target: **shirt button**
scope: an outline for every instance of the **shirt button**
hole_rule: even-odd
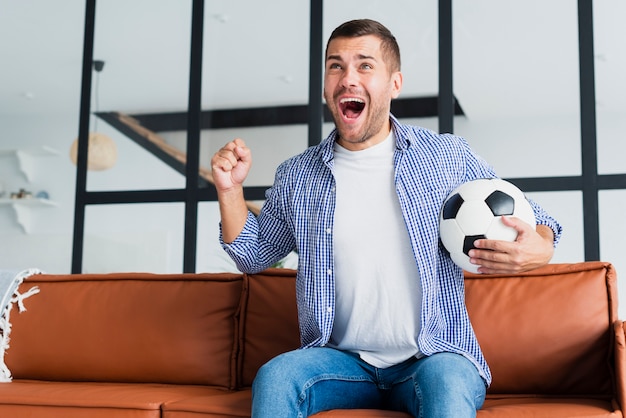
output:
[[[331,308],[330,306],[326,308],[327,313],[331,313],[332,311],[332,306]]]
[[[328,275],[332,275],[332,270],[330,269],[328,269],[327,272]]]
[[[326,231],[327,234],[331,234],[332,232],[331,228],[327,228]]]

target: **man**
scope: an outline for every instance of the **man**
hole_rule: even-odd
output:
[[[493,170],[473,153],[464,139],[400,124],[390,113],[390,101],[399,95],[402,85],[399,48],[393,35],[382,25],[369,19],[346,22],[333,31],[326,48],[324,96],[337,126],[326,140],[281,164],[258,219],[247,211],[241,188],[251,166],[251,152],[240,138],[224,146],[212,159],[212,169],[220,202],[222,244],[242,271],[255,272],[266,268],[295,249],[298,253],[297,298],[302,344],[302,349],[280,355],[260,368],[253,386],[252,417],[304,417],[329,409],[377,408],[405,411],[416,417],[470,417],[481,407],[492,376],[476,340],[464,304],[463,272],[438,245],[438,212],[446,196],[458,185],[476,178],[495,177]],[[513,217],[502,221],[519,232],[514,243],[479,239],[469,257],[482,273],[521,272],[549,263],[561,230],[560,225],[532,201],[538,225],[536,229]]]

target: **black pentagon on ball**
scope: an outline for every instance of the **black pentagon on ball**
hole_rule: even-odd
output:
[[[455,193],[455,194],[449,197],[445,203],[443,208],[442,215],[443,219],[454,219],[461,207],[464,201],[459,193]]]
[[[474,241],[478,239],[486,239],[485,235],[480,234],[482,235],[477,235],[465,236],[463,246],[463,253],[468,256],[470,255],[468,254],[470,250],[476,248],[474,245]]]
[[[513,197],[502,191],[496,190],[489,195],[485,200],[485,202],[493,214],[494,216],[498,216],[513,215],[515,207],[515,201]]]

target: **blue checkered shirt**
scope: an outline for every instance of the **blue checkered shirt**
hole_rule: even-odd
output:
[[[440,246],[438,234],[438,216],[441,205],[450,192],[462,183],[478,178],[496,177],[493,169],[472,151],[463,138],[447,134],[440,134],[418,127],[403,125],[391,116],[396,142],[394,158],[396,189],[419,271],[423,294],[421,318],[421,331],[418,337],[419,349],[426,355],[442,352],[451,352],[463,355],[474,364],[487,384],[491,383],[491,374],[472,329],[465,306],[463,273]],[[323,142],[284,162],[277,169],[274,185],[266,192],[266,201],[258,218],[249,213],[244,229],[234,242],[222,245],[241,271],[250,273],[262,271],[295,249],[299,257],[296,287],[300,329],[303,348],[326,345],[331,335],[335,311],[334,267],[333,262],[333,237],[335,198],[335,181],[333,175],[333,145],[338,134],[334,130]],[[535,203],[531,201],[538,224],[548,225],[555,233],[555,244],[561,235],[561,226]]]

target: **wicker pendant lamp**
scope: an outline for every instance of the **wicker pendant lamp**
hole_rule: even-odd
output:
[[[114,166],[117,160],[117,147],[114,141],[108,136],[97,131],[97,117],[94,124],[94,131],[89,133],[88,140],[88,154],[87,169],[93,171],[99,171],[106,170]],[[96,72],[96,86],[95,90],[96,102],[96,114],[99,109],[99,74],[102,70],[104,66],[104,61],[94,61],[94,68]],[[78,138],[73,141],[70,150],[70,160],[77,166],[78,144]]]
[[[93,171],[99,171],[106,170],[114,166],[117,160],[117,148],[115,142],[108,136],[98,132],[90,132],[88,140],[88,154],[87,169]],[[70,150],[70,159],[75,165],[77,164],[78,144],[78,138],[72,144]]]

